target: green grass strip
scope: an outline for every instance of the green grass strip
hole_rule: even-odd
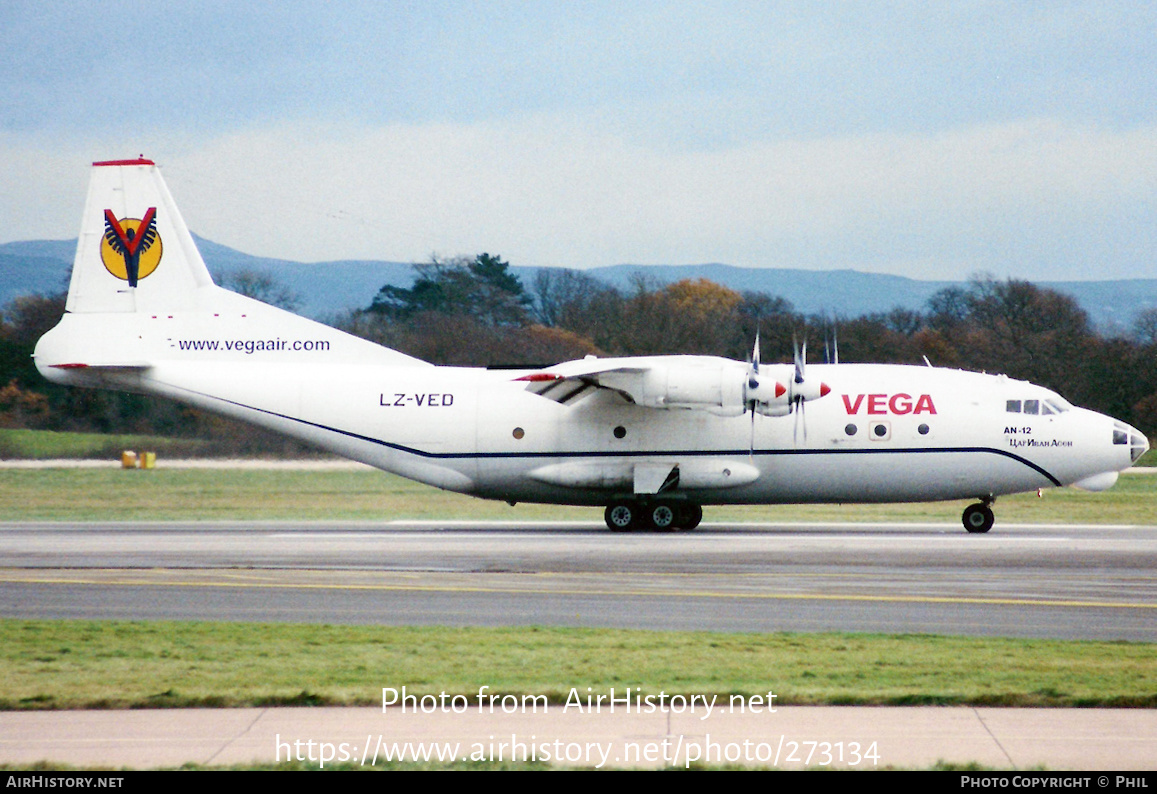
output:
[[[46,709],[308,705],[381,705],[382,687],[405,688],[408,694],[476,696],[483,685],[489,694],[544,695],[553,703],[565,703],[573,688],[581,695],[640,689],[644,694],[775,695],[777,704],[951,705],[1156,707],[1157,703],[1157,645],[1144,643],[1001,639],[920,635],[800,634],[746,634],[546,628],[381,627],[223,623],[43,621],[0,620],[0,709]]]
[[[145,435],[84,433],[0,428],[0,459],[95,459],[118,460],[123,450],[149,450],[163,455],[182,456],[203,456],[212,454],[213,445],[209,442],[196,439],[183,439]]]
[[[374,470],[168,469],[164,458],[159,458],[155,471],[123,470],[112,466],[101,468],[0,469],[0,517],[9,521],[48,520],[379,520],[434,519],[602,521],[602,509],[522,504],[512,507],[503,502],[487,501],[442,491]],[[997,524],[1030,523],[1153,524],[1157,513],[1157,475],[1123,475],[1111,491],[1095,494],[1067,488],[1000,498],[996,504]],[[832,505],[706,506],[704,521],[794,522],[798,521],[939,522],[958,524],[965,501],[956,502],[849,506]]]

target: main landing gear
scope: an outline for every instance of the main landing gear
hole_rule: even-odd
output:
[[[624,532],[639,529],[648,529],[662,532],[680,530],[691,530],[698,526],[702,519],[702,508],[695,503],[676,501],[658,501],[646,503],[641,501],[625,499],[613,502],[606,508],[604,516],[608,527],[614,532]]]
[[[967,506],[962,515],[962,522],[966,530],[970,533],[986,533],[991,529],[994,523],[994,514],[991,508],[991,500]]]

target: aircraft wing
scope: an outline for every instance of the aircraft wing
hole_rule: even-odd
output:
[[[561,404],[570,406],[601,389],[615,392],[631,403],[647,407],[670,409],[676,408],[705,410],[724,415],[739,415],[745,410],[745,390],[748,367],[744,363],[723,358],[706,356],[654,356],[650,357],[601,358],[592,357],[563,363],[517,378],[518,382],[525,382],[527,390]]]
[[[612,358],[602,359],[590,357],[586,359],[567,362],[515,379],[519,381],[525,381],[527,390],[564,405],[571,405],[599,389],[608,389],[616,392],[631,402],[643,403],[644,381],[649,367],[640,360],[625,358]]]

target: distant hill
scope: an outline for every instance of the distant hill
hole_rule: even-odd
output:
[[[784,269],[741,268],[722,264],[694,265],[616,265],[591,268],[585,272],[613,286],[626,289],[639,274],[660,286],[682,279],[705,278],[738,291],[759,291],[787,299],[798,312],[850,317],[898,308],[923,310],[929,297],[941,289],[961,282],[917,280],[893,275],[865,273],[852,270],[819,271]],[[408,287],[414,278],[410,263],[368,260],[309,263],[258,257],[197,237],[198,247],[215,278],[246,269],[268,272],[301,298],[299,312],[325,320],[350,309],[368,306],[383,284]],[[77,241],[25,241],[0,244],[0,306],[20,294],[48,293],[65,289]],[[1105,334],[1127,331],[1138,311],[1157,306],[1157,279],[1035,283],[1073,296]],[[539,268],[512,266],[512,270],[528,287]]]
[[[816,271],[789,269],[765,269],[743,268],[721,264],[654,266],[619,265],[595,268],[587,272],[618,287],[629,286],[638,273],[663,284],[685,279],[705,278],[738,291],[762,292],[783,297],[791,302],[797,311],[807,314],[829,314],[837,316],[858,316],[863,314],[888,311],[898,306],[910,309],[922,309],[929,297],[939,290],[957,283],[946,281],[923,281],[890,275],[865,273],[852,270]]]

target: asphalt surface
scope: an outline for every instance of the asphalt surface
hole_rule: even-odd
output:
[[[344,623],[595,626],[662,629],[912,632],[1081,639],[1157,641],[1157,527],[1067,526],[1003,526],[984,536],[969,535],[953,525],[707,525],[692,533],[615,534],[596,524],[546,525],[465,523],[121,523],[0,524],[0,616],[33,618],[245,620]]]

